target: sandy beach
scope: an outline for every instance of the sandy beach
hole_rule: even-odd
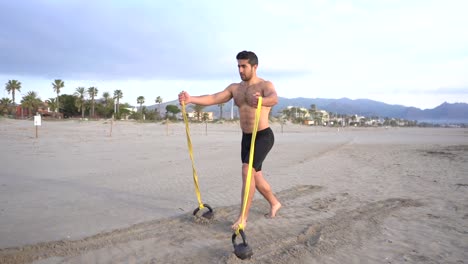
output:
[[[198,205],[194,189],[191,164],[188,152],[183,123],[162,124],[121,121],[114,123],[111,136],[109,121],[43,121],[36,139],[33,121],[0,119],[0,263],[288,263],[468,263],[468,128],[330,128],[272,124],[276,142],[263,166],[264,174],[283,205],[276,219],[267,219],[268,205],[258,192],[255,197],[246,230],[247,240],[254,252],[252,259],[242,261],[233,254],[230,226],[239,214],[241,189],[240,130],[237,123],[209,124],[206,134],[204,124],[192,124],[190,128],[203,202],[214,207],[215,219],[209,223],[201,223],[191,215]]]

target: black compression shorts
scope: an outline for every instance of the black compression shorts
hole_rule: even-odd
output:
[[[257,132],[254,152],[253,167],[256,171],[261,171],[263,162],[274,144],[274,136],[273,132],[270,127]],[[241,159],[244,164],[249,164],[250,149],[251,145],[252,134],[243,133],[242,137],[241,146]]]

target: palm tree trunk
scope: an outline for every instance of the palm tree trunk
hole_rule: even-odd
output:
[[[95,99],[93,94],[92,103],[92,116],[95,120],[96,117],[95,116]]]

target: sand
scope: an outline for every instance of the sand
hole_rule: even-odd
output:
[[[233,253],[230,226],[239,213],[241,181],[239,125],[234,123],[209,124],[205,135],[205,125],[191,124],[194,153],[203,202],[215,208],[215,219],[209,223],[201,223],[191,215],[197,204],[183,123],[166,125],[120,121],[115,124],[110,137],[110,123],[106,121],[43,121],[36,139],[33,121],[0,119],[0,263],[468,263],[468,130],[454,128],[330,128],[287,125],[271,124],[276,138],[275,146],[263,166],[265,175],[283,205],[276,219],[265,219],[269,206],[257,192],[246,229],[247,241],[254,251],[253,259],[241,261]]]

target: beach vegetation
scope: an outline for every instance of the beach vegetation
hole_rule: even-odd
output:
[[[86,103],[85,96],[85,88],[83,87],[80,87],[76,88],[75,94],[74,94],[76,98],[75,102],[75,106],[81,111],[81,118],[84,119],[85,107],[85,101]]]
[[[120,119],[121,111],[120,103],[120,99],[124,98],[123,97],[123,92],[120,90],[115,90],[114,93],[114,98],[116,101],[116,107],[115,112],[114,110],[117,119]]]
[[[21,106],[24,108],[28,109],[28,113],[30,116],[34,115],[37,111],[39,107],[42,102],[40,98],[38,97],[36,92],[32,91],[30,91],[22,98],[21,102]]]
[[[98,89],[95,87],[89,87],[87,91],[91,101],[91,110],[90,114],[91,118],[95,118],[95,97],[96,97],[98,93]]]
[[[166,107],[166,119],[169,118],[173,120],[177,120],[176,115],[181,112],[181,111],[177,105],[169,104]],[[169,114],[170,112],[171,116],[169,117],[168,113]]]
[[[17,80],[9,80],[5,85],[5,89],[8,93],[12,95],[12,102],[14,106],[15,104],[15,96],[16,92],[20,92],[21,88],[21,82],[20,82]]]
[[[159,105],[157,106],[159,107],[155,108],[155,119],[153,120],[160,120],[161,118],[161,111],[160,106],[161,108],[161,103],[163,103],[163,98],[161,96],[157,96],[155,100],[155,103]]]
[[[59,97],[61,89],[64,88],[65,84],[61,79],[55,79],[54,82],[52,82],[53,89],[54,91],[57,95],[56,100],[57,108],[57,112],[60,112],[60,102]]]
[[[10,114],[11,110],[10,105],[12,104],[12,100],[6,97],[0,99],[0,115],[6,115]]]
[[[143,119],[143,105],[145,102],[145,97],[143,96],[138,96],[137,99],[137,104],[141,105],[140,106],[140,119]]]

